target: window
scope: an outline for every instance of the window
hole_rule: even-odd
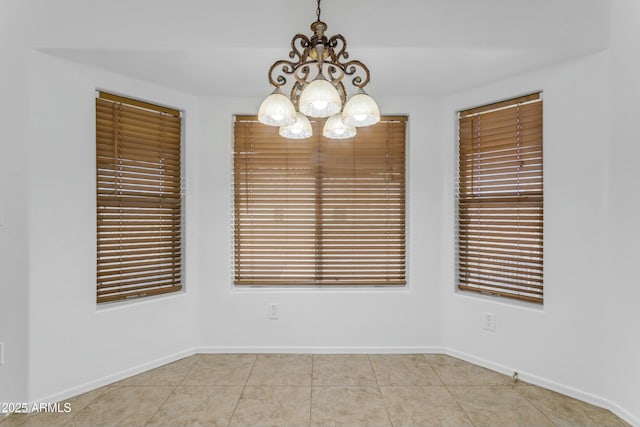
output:
[[[314,137],[302,140],[280,138],[278,128],[260,124],[254,116],[237,116],[235,121],[234,166],[234,284],[240,285],[405,285],[405,117],[384,117],[377,125],[359,128],[356,138],[332,141],[321,136],[322,122],[312,122]]]
[[[497,295],[539,303],[543,303],[543,190],[542,101],[540,93],[459,112],[459,145],[457,239],[458,288],[464,290]]]
[[[181,119],[179,111],[101,92],[99,92],[96,103],[97,242],[97,303],[175,292],[181,290],[181,229],[182,225],[181,168]]]

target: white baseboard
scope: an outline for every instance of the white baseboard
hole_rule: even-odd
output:
[[[216,346],[208,347],[204,346],[197,349],[196,353],[207,354],[237,353],[272,354],[374,354],[413,354],[438,353],[443,350],[439,347],[398,347],[392,346],[388,347],[364,346],[323,346],[319,347],[297,346],[227,346]]]
[[[196,348],[191,348],[138,365],[132,368],[126,369],[110,375],[105,376],[78,386],[72,387],[51,395],[42,398],[32,399],[29,403],[29,408],[35,404],[53,402],[60,402],[73,397],[99,388],[138,374],[161,366],[192,355],[196,353]]]
[[[498,372],[511,376],[517,370],[519,380],[548,389],[608,410],[632,425],[640,427],[640,419],[609,400],[593,394],[540,377],[533,374],[516,369],[473,356],[473,355],[448,348],[443,348],[442,352],[446,354],[492,370]]]
[[[640,427],[640,416],[636,416],[632,414],[620,406],[613,402],[609,402],[607,409],[608,409],[616,415],[628,423],[632,426],[636,427]]]

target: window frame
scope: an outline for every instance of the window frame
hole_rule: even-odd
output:
[[[456,127],[457,131],[455,177],[455,231],[454,248],[456,292],[472,296],[485,296],[490,299],[502,299],[506,302],[521,302],[542,306],[544,301],[544,142],[543,92],[539,91],[530,94],[458,111],[456,115]],[[463,187],[469,187],[470,170],[467,163],[465,171],[465,182],[462,186],[462,127],[461,120],[476,116],[496,114],[491,120],[505,120],[497,115],[507,111],[511,108],[517,108],[517,139],[512,147],[494,148],[496,135],[485,136],[485,145],[480,145],[480,130],[478,130],[478,169],[485,168],[484,175],[473,175],[479,192],[487,192],[487,188],[492,187],[493,206],[480,194],[475,202],[470,202],[468,193],[465,204],[467,212],[464,226],[461,222],[463,216],[461,203]],[[510,157],[504,152],[517,149],[518,154],[521,148],[530,150],[531,161],[527,164],[528,160],[520,161],[519,167],[513,167],[516,172],[495,171],[490,163],[504,160],[480,160],[484,156],[480,152],[485,150],[488,157]],[[538,118],[532,119],[530,123],[521,122],[520,106],[534,109],[533,116],[539,118],[539,126],[532,127]],[[520,186],[520,171],[527,167],[531,168],[530,176],[521,180],[532,179],[530,190]],[[508,259],[502,254],[495,255],[496,251],[506,250],[500,246],[517,245],[517,250],[512,246],[508,248],[515,253],[507,256],[524,260]],[[472,274],[477,284],[462,283],[462,275]],[[517,176],[517,191],[500,189],[514,183],[512,176]],[[501,215],[502,225],[486,224],[489,220],[497,221],[491,215]],[[485,232],[494,233],[490,236],[492,241],[487,243]],[[490,124],[484,132],[496,132]],[[517,200],[510,202],[498,199],[510,197]],[[539,231],[526,231],[526,227],[539,228]],[[517,236],[517,243],[506,241]],[[492,256],[501,256],[505,258],[490,260]],[[483,254],[486,260],[477,261]],[[461,239],[461,228],[466,235]],[[539,184],[539,193],[533,188]],[[498,213],[498,203],[502,204]],[[485,204],[473,206],[478,202]],[[505,279],[504,275],[514,277]],[[533,103],[535,107],[526,107]],[[487,249],[492,244],[497,246]],[[507,213],[510,208],[515,211]]]
[[[403,254],[402,265],[402,279],[397,283],[388,282],[382,283],[370,281],[360,282],[339,281],[329,282],[311,282],[306,281],[290,282],[283,280],[274,280],[268,283],[248,280],[242,282],[238,281],[236,255],[236,181],[235,177],[236,171],[235,161],[236,147],[236,131],[233,132],[231,167],[232,180],[231,199],[232,222],[231,239],[231,286],[233,290],[262,289],[266,290],[273,289],[356,289],[369,288],[392,289],[403,289],[407,287],[408,279],[408,238],[407,234],[408,224],[408,202],[407,198],[408,182],[408,150],[408,116],[403,115],[385,116],[381,118],[381,126],[386,122],[393,123],[397,122],[402,123],[402,165],[403,169],[402,210],[403,231],[402,250]],[[321,140],[316,144],[329,143],[339,143],[339,141],[324,138],[321,134],[323,119],[311,119],[315,134],[310,138]],[[234,127],[238,120],[251,121],[258,126],[262,126],[266,129],[271,129],[277,135],[278,129],[274,127],[264,125],[258,122],[256,116],[250,115],[234,115]],[[349,141],[359,138],[357,136],[343,141]],[[277,136],[283,141],[294,141]]]
[[[185,175],[184,138],[184,114],[182,110],[96,88],[95,97],[96,177],[96,302],[98,307],[184,293],[185,253],[185,208],[184,179]],[[107,176],[106,172],[117,166],[105,166],[105,134],[104,116],[99,120],[100,110],[105,111],[105,102],[116,108],[126,109],[125,117],[133,121],[121,124],[120,129],[113,122],[114,153],[111,158],[120,164],[120,175]],[[135,238],[140,241],[139,246],[146,244],[149,248],[129,249],[125,246],[120,254],[120,262],[115,261],[117,251],[110,253],[104,242],[110,238],[101,237],[101,227],[111,227],[107,230],[113,235],[120,233],[120,242]],[[105,195],[105,189],[114,190],[112,205],[120,196],[120,213],[102,209],[101,200]],[[116,155],[118,137],[123,141],[119,143],[125,149],[137,151],[138,155]],[[149,136],[153,131],[150,116],[158,118],[157,137]],[[146,194],[128,194],[139,199],[140,206],[133,206],[136,202],[127,199],[125,193],[137,191]],[[140,284],[127,284],[126,274],[141,276],[134,279]],[[135,236],[128,236],[127,226],[139,227]],[[118,270],[124,279],[118,282],[114,278]],[[101,260],[100,251],[106,251],[105,259]],[[158,202],[149,201],[152,192]],[[107,294],[101,294],[101,289],[112,290]],[[147,159],[157,155],[158,161]],[[127,269],[137,269],[141,272],[131,272]],[[135,184],[139,189],[129,189]],[[141,225],[147,221],[155,223]],[[148,127],[144,130],[135,126]],[[111,189],[108,180],[113,182]]]

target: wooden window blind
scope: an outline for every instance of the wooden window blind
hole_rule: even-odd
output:
[[[182,190],[181,183],[181,119],[179,111],[106,93],[99,91],[96,102],[97,240],[97,303],[180,291],[181,283]]]
[[[458,288],[464,290],[492,294],[539,303],[543,303],[543,173],[542,100],[539,93],[465,111],[459,112],[459,146],[457,240]]]
[[[357,137],[346,140],[334,140],[321,137],[323,121],[312,122],[314,137],[302,140],[289,140],[278,135],[278,128],[259,123],[255,116],[236,116],[234,147],[234,283],[240,285],[405,285],[405,116],[383,117],[381,122],[373,126],[359,128]]]

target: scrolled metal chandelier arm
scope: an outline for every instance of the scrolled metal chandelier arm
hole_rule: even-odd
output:
[[[281,67],[281,72],[285,74],[291,75],[294,71],[296,66],[295,62],[284,60],[279,60],[272,65],[269,71],[269,80],[270,84],[277,88],[279,88],[286,85],[287,81],[286,77],[282,74],[277,74],[279,73],[275,70],[279,67]]]
[[[307,61],[308,54],[310,43],[310,39],[305,35],[298,33],[292,38],[291,45],[291,50],[289,54],[290,59],[295,59],[297,56],[297,62],[303,62]],[[296,44],[298,41],[299,47]]]
[[[370,80],[370,76],[368,68],[360,61],[353,60],[344,64],[344,69],[345,75],[350,76],[354,75],[356,76],[352,79],[352,83],[356,88],[362,89],[368,84]],[[362,75],[357,75],[355,74],[360,70]]]
[[[268,75],[270,84],[277,88],[279,88],[287,84],[287,80],[286,75],[295,75],[295,73],[305,65],[314,63],[317,61],[308,59],[309,55],[310,39],[305,35],[298,33],[291,39],[291,50],[289,53],[290,60],[278,60],[270,67]],[[301,81],[297,77],[296,80]]]
[[[270,84],[277,88],[281,88],[286,85],[288,81],[287,76],[295,79],[291,92],[291,98],[295,105],[300,93],[316,76],[312,71],[313,65],[318,65],[319,71],[334,85],[339,92],[343,101],[346,99],[346,89],[342,81],[345,76],[355,76],[351,81],[353,86],[362,90],[370,81],[369,69],[359,60],[349,60],[349,56],[346,39],[342,35],[338,34],[328,38],[323,34],[327,24],[319,20],[310,25],[315,34],[310,38],[298,32],[291,40],[291,50],[289,54],[290,60],[278,60],[270,67],[268,75]],[[322,52],[323,58],[318,58],[318,47]]]
[[[330,49],[330,55],[332,62],[341,63],[340,58],[347,60],[349,56],[348,52],[346,51],[347,45],[346,39],[340,34],[338,34],[333,36],[328,40],[328,44]]]

